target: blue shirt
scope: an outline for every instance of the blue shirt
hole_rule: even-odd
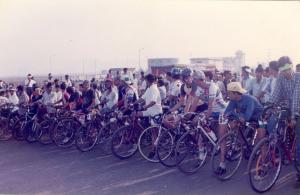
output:
[[[239,101],[235,101],[231,100],[225,111],[225,115],[235,115],[240,118],[241,117],[243,117],[246,121],[255,120],[259,120],[261,116],[263,111],[263,107],[256,98],[250,95],[245,94],[244,93]]]

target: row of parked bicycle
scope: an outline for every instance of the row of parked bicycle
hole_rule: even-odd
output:
[[[54,144],[65,149],[74,145],[81,151],[86,152],[99,145],[105,153],[111,153],[120,159],[126,159],[131,157],[138,151],[148,161],[162,164],[167,167],[176,167],[185,174],[193,174],[200,170],[206,162],[210,160],[213,173],[215,173],[220,163],[220,145],[225,143],[226,147],[225,155],[226,167],[226,174],[213,174],[220,180],[227,180],[233,177],[238,171],[243,160],[248,160],[247,169],[250,183],[253,189],[258,192],[265,192],[272,188],[278,178],[283,165],[294,164],[297,170],[300,171],[299,165],[296,161],[296,144],[295,131],[289,128],[287,119],[281,117],[289,110],[281,106],[270,105],[265,107],[264,116],[275,116],[276,120],[275,130],[266,137],[260,140],[257,139],[258,122],[246,123],[237,122],[237,128],[233,129],[227,122],[229,131],[217,140],[210,136],[209,131],[216,131],[219,121],[208,117],[202,113],[188,113],[180,115],[181,121],[173,128],[164,126],[163,121],[168,109],[165,109],[165,114],[153,117],[135,117],[134,113],[138,110],[138,106],[133,106],[128,110],[115,110],[105,114],[98,109],[93,109],[86,113],[51,108],[56,112],[40,114],[31,106],[24,107],[22,113],[14,105],[6,104],[0,107],[0,140],[8,140],[12,138],[19,140],[26,140],[31,143],[37,141],[43,144]],[[199,150],[201,144],[201,156]]]

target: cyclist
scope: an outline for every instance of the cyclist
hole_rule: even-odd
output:
[[[240,82],[230,82],[227,87],[227,93],[230,101],[226,109],[224,114],[226,118],[230,116],[235,118],[242,123],[253,121],[260,121],[263,111],[263,106],[259,102],[254,96],[248,95],[246,90],[242,88]],[[225,154],[225,142],[220,144],[221,153],[221,157],[219,166],[216,171],[216,175],[222,175],[226,173]],[[219,124],[219,138],[225,135],[228,127],[224,124]],[[234,129],[236,127],[236,123],[230,121],[230,127]],[[263,136],[264,131],[258,128],[259,137]]]
[[[270,99],[270,102],[275,103],[275,104],[281,102],[286,102],[288,106],[291,110],[291,126],[296,128],[297,148],[297,152],[296,156],[298,157],[297,162],[300,163],[300,119],[295,116],[300,113],[300,73],[296,73],[292,70],[293,66],[291,61],[289,57],[285,56],[282,56],[278,61],[279,72],[280,72],[275,85],[273,94],[272,95]],[[300,183],[300,173],[297,173],[297,178]]]
[[[172,68],[171,73],[171,81],[169,87],[168,93],[165,102],[169,102],[169,106],[173,107],[176,103],[180,94],[181,87],[182,83],[180,79],[181,71],[180,69],[175,67],[176,68]]]
[[[151,116],[155,116],[161,114],[162,112],[161,100],[160,93],[156,84],[155,83],[155,76],[151,74],[149,74],[145,76],[146,84],[147,84],[147,88],[145,92],[141,98],[135,102],[135,104],[142,103],[140,102],[145,102],[145,105],[143,106],[143,110],[145,111],[141,111],[137,112],[136,116],[139,117]]]
[[[203,104],[203,102],[199,101],[199,97],[204,93],[202,89],[199,87],[197,85],[193,80],[193,73],[191,69],[187,68],[186,68],[182,70],[181,74],[183,82],[180,89],[180,95],[179,100],[175,106],[170,109],[171,114],[167,116],[166,116],[163,123],[168,127],[172,128],[176,126],[179,122],[181,118],[176,114],[183,106],[183,112],[185,113],[198,111],[196,112],[202,112],[207,109],[207,104]]]

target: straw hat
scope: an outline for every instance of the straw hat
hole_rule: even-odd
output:
[[[228,84],[227,89],[229,91],[235,92],[239,92],[239,93],[243,94],[247,92],[246,90],[242,88],[241,84],[238,82],[232,82]]]

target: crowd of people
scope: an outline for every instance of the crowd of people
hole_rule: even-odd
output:
[[[53,79],[51,72],[48,76],[48,80],[42,85],[38,85],[30,73],[28,74],[26,80],[21,84],[16,87],[12,85],[0,81],[0,106],[9,103],[22,107],[22,106],[39,102],[46,106],[46,112],[53,112],[53,106],[83,112],[87,112],[92,108],[96,107],[103,113],[107,113],[112,110],[117,109],[122,107],[126,109],[133,104],[144,102],[143,110],[134,114],[139,117],[160,115],[163,111],[163,105],[169,106],[168,115],[163,122],[168,127],[176,126],[181,119],[179,113],[198,112],[204,112],[208,117],[212,117],[216,119],[223,117],[233,116],[242,122],[258,121],[262,120],[263,105],[270,102],[273,103],[286,102],[291,111],[290,121],[290,125],[295,128],[297,136],[298,159],[300,156],[300,119],[296,118],[300,110],[300,63],[296,67],[296,73],[291,60],[288,56],[284,56],[275,61],[271,61],[265,69],[262,65],[258,65],[253,72],[249,66],[242,67],[241,72],[241,78],[239,79],[236,74],[228,70],[223,72],[194,70],[187,68],[180,68],[174,67],[171,71],[161,75],[147,74],[146,76],[143,71],[137,77],[137,74],[129,72],[127,68],[117,75],[112,75],[110,71],[104,80],[100,81],[93,79],[90,81],[86,80],[81,83],[76,83],[72,81],[70,77],[66,74],[64,80]],[[208,132],[212,139],[216,140],[220,137],[225,134],[227,126],[219,124],[218,132]],[[225,154],[222,154],[217,174],[223,175],[226,171]],[[258,129],[258,137],[262,138],[270,131],[264,123],[260,125]],[[203,158],[201,151],[201,144],[199,144],[199,159]],[[221,146],[221,153],[224,153],[224,149],[225,145]]]

